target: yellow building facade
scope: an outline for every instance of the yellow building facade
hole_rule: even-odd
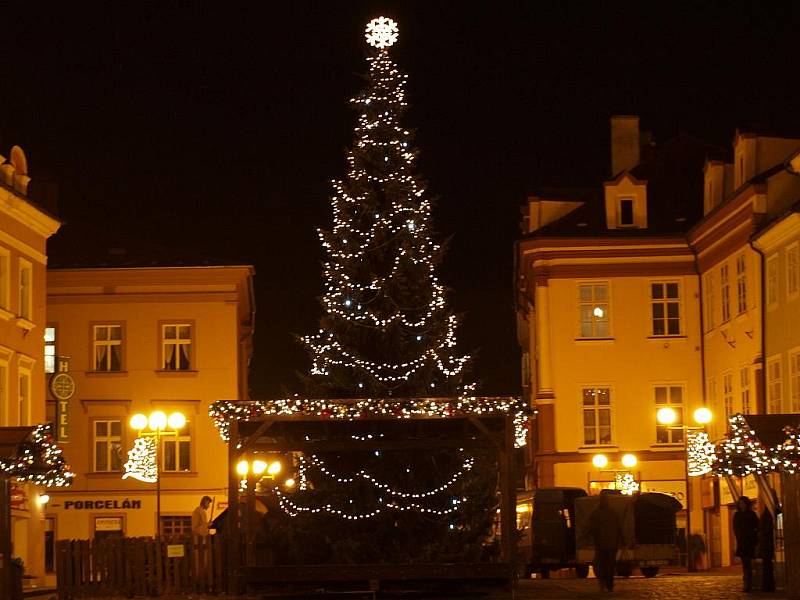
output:
[[[47,239],[59,229],[60,222],[30,200],[28,195],[29,177],[26,157],[20,147],[13,147],[8,160],[0,155],[0,427],[28,426],[45,423],[44,333],[46,320],[45,301],[47,254],[46,247]],[[12,556],[23,559],[26,574],[38,579],[44,575],[43,510],[38,500],[43,491],[32,484],[17,482],[11,484],[11,526]]]
[[[519,328],[525,371],[523,386],[538,413],[528,479],[530,487],[577,486],[595,493],[622,472],[630,472],[643,489],[671,493],[692,511],[679,514],[679,525],[706,538],[705,566],[732,564],[734,547],[730,525],[735,494],[759,495],[752,477],[739,482],[735,492],[712,476],[687,478],[683,431],[662,427],[656,420],[657,409],[667,405],[677,411],[680,425],[695,426],[690,417],[696,408],[707,405],[715,415],[707,430],[713,440],[725,436],[729,416],[737,413],[796,412],[800,405],[800,345],[794,301],[800,299],[800,257],[793,204],[800,195],[797,152],[800,140],[738,131],[727,159],[707,158],[721,154],[681,135],[657,149],[639,129],[636,117],[612,118],[612,178],[598,190],[547,190],[528,199],[525,235],[517,247],[521,315]],[[627,470],[620,465],[625,453],[636,454],[639,464]],[[599,470],[590,461],[599,452],[609,458],[609,466]],[[762,277],[768,289],[763,300]],[[762,318],[769,331],[764,337]]]
[[[215,498],[214,515],[226,507],[227,487],[227,450],[208,414],[210,404],[219,399],[248,399],[248,367],[251,355],[255,308],[252,293],[252,266],[229,266],[114,268],[61,268],[48,271],[48,325],[54,339],[55,355],[69,357],[69,371],[75,381],[75,393],[68,401],[64,448],[76,477],[69,490],[51,489],[46,518],[54,539],[85,539],[111,535],[140,536],[183,534],[189,530],[190,516],[204,494]],[[156,518],[157,495],[156,484],[123,477],[129,453],[139,432],[130,427],[130,418],[137,413],[148,415],[154,411],[181,412],[188,423],[177,432],[168,431],[160,437],[161,521]],[[57,419],[56,402],[53,398],[48,407],[51,419]]]

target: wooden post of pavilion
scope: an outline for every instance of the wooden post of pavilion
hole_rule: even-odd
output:
[[[236,468],[238,460],[239,422],[235,417],[230,424],[228,444],[228,513],[225,522],[225,531],[227,551],[227,594],[233,595],[238,593],[238,584],[236,575],[239,567],[240,554],[239,501],[239,481]]]

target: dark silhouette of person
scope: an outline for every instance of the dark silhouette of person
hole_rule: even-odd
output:
[[[617,551],[623,541],[621,522],[619,517],[610,506],[609,495],[601,493],[598,507],[592,514],[590,518],[590,530],[593,538],[595,550],[594,564],[595,572],[601,589],[608,591],[613,591]]]
[[[752,501],[746,496],[741,496],[737,502],[737,510],[733,519],[733,527],[736,540],[736,556],[740,557],[742,562],[743,582],[743,592],[750,592],[752,588],[752,562],[757,546],[759,534],[759,520],[752,508]]]
[[[762,591],[767,592],[775,592],[775,587],[774,570],[773,561],[775,553],[774,526],[772,515],[768,509],[764,506],[759,521],[757,557],[762,559]]]

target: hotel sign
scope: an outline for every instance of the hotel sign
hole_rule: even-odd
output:
[[[69,399],[74,395],[76,388],[75,381],[69,373],[69,358],[60,356],[55,358],[57,363],[56,372],[51,378],[49,384],[50,390],[52,395],[56,401],[56,416],[55,433],[56,441],[61,442],[68,442],[70,438],[69,416]]]

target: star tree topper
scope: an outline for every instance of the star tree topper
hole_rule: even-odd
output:
[[[397,41],[398,35],[398,28],[396,22],[391,19],[381,16],[372,20],[367,24],[365,37],[368,44],[374,47],[382,50],[390,47]]]

